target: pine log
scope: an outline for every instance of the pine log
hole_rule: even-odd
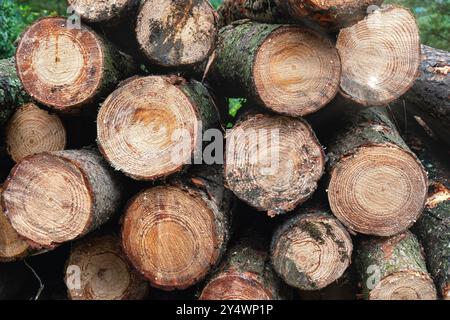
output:
[[[228,250],[223,262],[213,276],[207,283],[200,296],[199,300],[282,300],[286,298],[286,289],[271,267],[269,252],[264,245],[264,240],[257,237],[244,237],[235,245]]]
[[[313,31],[294,26],[261,24],[247,21],[239,21],[234,24],[223,28],[220,32],[218,45],[216,49],[210,73],[210,82],[227,97],[246,97],[275,112],[295,116],[304,116],[315,112],[323,107],[334,98],[338,91],[341,68],[339,56],[333,44],[326,38]]]
[[[230,196],[223,186],[223,178],[221,169],[214,166],[207,166],[203,171],[189,177],[177,177],[167,185],[144,190],[130,201],[126,210],[122,230],[122,241],[124,250],[132,264],[145,276],[152,286],[166,291],[186,289],[203,279],[220,260],[225,250],[229,236],[229,228]]]
[[[227,187],[233,191],[235,195],[260,211],[268,211],[269,216],[273,216],[294,210],[298,206],[310,198],[315,191],[325,169],[325,158],[323,149],[311,128],[305,120],[276,115],[250,113],[243,116],[233,128],[227,133],[227,149],[225,171]]]
[[[207,0],[144,0],[139,11],[137,21],[136,32],[138,41],[142,50],[150,62],[156,65],[164,67],[183,67],[195,65],[207,59],[214,49],[216,42],[218,29],[216,12]]]
[[[408,132],[408,142],[412,149],[417,153],[419,158],[429,173],[430,181],[430,186],[425,211],[413,229],[424,247],[426,254],[426,259],[428,268],[436,284],[440,296],[445,299],[450,300],[450,251],[449,253],[450,234],[450,168],[447,162],[447,158],[440,158],[439,155],[433,147],[441,147],[432,144],[426,136],[410,129]]]
[[[69,298],[73,300],[140,300],[145,298],[148,293],[148,284],[129,263],[121,247],[120,240],[116,236],[108,235],[101,236],[97,235],[88,238],[81,241],[72,247],[70,256],[67,262],[65,280],[68,290]],[[79,275],[78,279],[74,278]],[[76,274],[79,270],[80,274]]]
[[[6,128],[6,143],[8,153],[15,162],[19,162],[27,156],[43,152],[48,152],[64,150],[66,146],[66,130],[61,120],[58,115],[52,114],[40,108],[33,103],[29,103],[22,106],[18,109],[10,120]]]
[[[110,218],[118,209],[120,198],[120,185],[116,178],[98,153],[93,150],[73,150],[44,153],[27,157],[14,167],[4,185],[4,191],[2,195],[2,202],[5,212],[14,228],[34,249],[51,249],[60,244],[76,239],[96,229]]]
[[[342,132],[337,134],[329,146],[329,170],[330,180],[328,188],[328,197],[332,211],[343,224],[352,230],[359,233],[382,236],[388,236],[400,233],[413,225],[420,216],[424,207],[427,195],[428,181],[426,172],[420,162],[404,142],[384,109],[370,108],[347,114],[346,119],[342,125]]]
[[[275,271],[290,286],[303,290],[318,290],[326,287],[341,277],[350,265],[353,247],[350,235],[340,222],[326,210],[320,208],[311,207],[304,209],[300,209],[299,214],[288,219],[279,226],[272,238],[271,251],[271,260]]]
[[[29,101],[29,97],[24,90],[20,81],[17,75],[14,58],[0,60],[0,126],[3,126],[14,112],[15,108]]]
[[[406,232],[389,238],[376,238],[363,241],[357,248],[355,256],[355,263],[360,277],[364,298],[371,300],[436,300],[436,291],[433,281],[427,271],[426,265],[421,246],[414,235],[408,231]]]
[[[11,225],[4,212],[3,208],[0,203],[0,263],[14,261],[22,258],[28,255],[29,251],[29,246],[25,241],[21,239],[19,235],[14,229]],[[0,188],[0,192],[4,192],[2,188]]]
[[[420,42],[419,31],[413,14],[408,10],[401,7],[386,5],[370,14],[363,20],[353,26],[340,30],[336,45],[340,55],[342,64],[341,91],[344,96],[364,106],[384,106],[397,99],[409,90],[418,76],[418,70],[420,63]]]
[[[230,23],[237,20],[246,18],[257,21],[271,23],[303,23],[312,21],[331,31],[335,31],[353,24],[364,18],[372,6],[382,5],[383,0],[344,0],[330,1],[308,0],[225,0],[219,10],[222,25]]]
[[[108,0],[104,1],[92,0],[67,0],[68,5],[74,10],[76,14],[80,16],[82,20],[89,23],[100,24],[107,26],[117,25],[125,19],[129,19],[131,15],[135,15],[141,0],[113,0],[115,1]]]
[[[311,291],[305,290],[298,290],[298,296],[299,300],[315,301],[319,300],[324,301],[334,301],[338,300],[341,301],[346,300],[344,301],[356,300],[358,291],[357,282],[352,271],[346,271],[344,275],[334,282],[326,287],[320,290]]]
[[[115,169],[136,180],[152,180],[178,172],[186,165],[190,164],[194,155],[201,146],[203,131],[216,125],[219,121],[218,111],[206,88],[200,83],[194,80],[188,82],[182,78],[175,76],[150,76],[131,79],[110,95],[103,104],[98,115],[97,122],[98,142],[102,153]]]
[[[67,18],[55,17],[40,19],[30,26],[23,34],[19,42],[16,54],[16,61],[18,74],[25,89],[35,100],[59,111],[70,112],[76,111],[97,101],[108,94],[118,83],[122,79],[132,74],[135,70],[132,58],[115,49],[113,45],[89,28],[83,25],[79,29],[67,27]]]
[[[421,73],[414,85],[403,98],[406,106],[409,112],[421,117],[432,130],[434,134],[445,142],[450,146],[450,53],[422,45],[422,61],[420,69]]]

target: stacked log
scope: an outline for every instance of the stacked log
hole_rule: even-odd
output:
[[[229,97],[246,97],[275,112],[293,116],[303,116],[313,113],[322,108],[334,98],[338,91],[341,72],[340,60],[336,49],[330,40],[314,31],[296,26],[276,25],[263,24],[245,21],[239,21],[234,24],[227,26],[220,31],[218,43],[210,71],[210,81],[216,84],[217,90]]]
[[[67,285],[69,298],[73,300],[139,300],[145,298],[148,293],[148,285],[133,267],[128,262],[120,244],[120,240],[116,237],[112,235],[105,235],[101,236],[97,235],[81,241],[72,247],[71,253],[67,263],[65,280]]]
[[[341,133],[337,135],[329,145],[329,174],[328,197],[332,211],[345,226],[358,233],[381,236],[391,236],[406,230],[412,226],[420,216],[426,202],[428,178],[422,165],[416,156],[408,147],[401,137],[388,115],[383,109],[372,108],[346,114]]]
[[[305,23],[305,20],[311,20],[317,23],[322,27],[332,31],[349,26],[360,20],[364,17],[371,6],[377,6],[382,4],[383,0],[366,0],[324,1],[312,0],[290,1],[276,0],[272,1],[256,0],[225,0],[219,9],[219,13],[223,24],[228,24],[236,20],[247,18],[258,21],[267,22],[290,23]]]
[[[122,241],[124,250],[130,260],[137,270],[143,274],[153,287],[168,291],[187,288],[203,279],[220,260],[225,251],[229,235],[230,196],[223,186],[223,175],[219,168],[209,167],[191,176],[182,176],[175,178],[169,185],[161,186],[143,190],[129,202],[125,214],[122,229]]]
[[[334,282],[342,276],[350,264],[353,247],[350,235],[337,219],[332,216],[327,210],[312,207],[307,209],[303,209],[301,213],[286,220],[277,230],[272,238],[271,253],[271,259],[274,269],[285,282],[291,286],[303,290],[320,290]]]
[[[16,53],[17,72],[25,90],[33,99],[58,111],[69,112],[76,112],[96,102],[102,97],[112,91],[119,81],[136,72],[132,58],[117,50],[108,40],[104,39],[87,26],[82,25],[78,28],[68,28],[66,18],[53,17],[39,20],[32,25],[24,32],[19,41]]]
[[[241,199],[261,211],[267,211],[269,216],[273,216],[294,210],[298,206],[310,198],[316,189],[319,181],[324,172],[325,164],[324,151],[308,123],[304,120],[268,114],[251,114],[244,115],[227,134],[227,149],[225,169],[226,185]]]
[[[423,250],[415,236],[410,231],[392,237],[366,240],[359,244],[356,252],[355,261],[359,274],[364,298],[372,300],[432,300],[436,299],[436,289],[432,279],[427,271]]]
[[[181,171],[187,164],[191,164],[195,154],[202,146],[203,131],[217,125],[219,121],[218,111],[212,99],[207,90],[201,83],[194,80],[188,81],[177,76],[150,76],[131,79],[127,81],[109,96],[103,104],[98,114],[97,123],[98,141],[101,152],[114,168],[137,180],[154,180]]]
[[[13,227],[23,239],[35,249],[50,249],[60,244],[79,238],[103,225],[117,210],[120,203],[121,185],[99,154],[95,150],[83,149],[43,153],[25,158],[14,167],[4,185],[4,190],[2,194],[2,202],[4,210]]]
[[[6,131],[6,140],[7,150],[12,159],[16,162],[20,162],[24,158],[31,155],[43,152],[48,152],[64,150],[66,146],[66,130],[60,118],[56,115],[41,109],[33,103],[29,103],[19,107],[9,122]]]
[[[85,21],[89,23],[107,25],[109,26],[118,24],[134,13],[139,5],[140,0],[131,0],[107,1],[85,0],[67,0],[68,4],[75,12],[78,15]]]

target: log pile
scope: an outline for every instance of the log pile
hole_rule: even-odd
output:
[[[412,13],[401,7],[381,4],[381,0],[329,1],[225,0],[217,12],[207,0],[127,0],[113,1],[67,0],[82,22],[79,26],[62,17],[41,18],[27,28],[18,41],[15,57],[0,61],[0,165],[1,186],[0,209],[0,299],[55,297],[76,300],[118,300],[185,297],[207,300],[358,299],[450,299],[450,207],[449,162],[434,156],[448,128],[449,53],[420,45],[419,32]],[[36,277],[48,270],[53,285],[36,288]],[[408,120],[417,123],[410,133],[398,112],[407,110]],[[237,114],[227,108],[236,97],[243,104]],[[57,257],[58,273],[51,263]]]

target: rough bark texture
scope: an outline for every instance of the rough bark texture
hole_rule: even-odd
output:
[[[263,24],[242,20],[234,23],[220,30],[218,45],[214,54],[208,80],[223,94],[229,97],[245,97],[260,105],[278,113],[294,116],[302,116],[313,113],[322,108],[333,99],[338,90],[341,71],[339,57],[335,48],[328,39],[311,30],[293,26]]]
[[[207,283],[200,296],[200,300],[283,300],[286,296],[286,291],[281,281],[276,275],[271,266],[269,253],[267,249],[264,245],[264,240],[257,237],[243,237],[239,243],[229,249],[222,263],[212,278]]]
[[[323,289],[341,277],[350,264],[353,247],[350,235],[337,219],[324,209],[310,207],[305,209],[300,209],[299,214],[286,220],[277,230],[273,236],[271,247],[271,260],[275,270],[286,283],[301,290],[314,290]]]
[[[7,150],[12,159],[16,162],[18,162],[27,156],[43,152],[48,152],[64,150],[66,146],[66,130],[61,120],[58,115],[52,114],[45,110],[41,109],[36,105],[31,103],[20,106],[8,123],[5,135]]]
[[[422,216],[414,227],[414,231],[418,237],[425,249],[427,265],[430,272],[435,281],[438,290],[441,297],[445,299],[450,299],[450,250],[448,246],[450,242],[450,169],[444,158],[440,158],[431,141],[416,131],[412,132],[411,129],[408,133],[408,143],[411,147],[418,155],[428,172],[430,180],[430,185],[426,207]]]
[[[357,248],[355,256],[355,262],[360,278],[364,297],[368,299],[390,299],[395,300],[408,299],[406,300],[416,299],[423,300],[436,299],[436,291],[432,280],[427,271],[425,260],[422,249],[416,238],[411,232],[408,231],[395,237],[372,239],[363,241]]]
[[[201,83],[194,80],[187,81],[177,76],[150,76],[139,78],[131,78],[109,96],[103,104],[98,115],[97,122],[98,141],[101,152],[114,168],[121,171],[128,176],[137,180],[154,180],[180,171],[187,165],[191,163],[195,153],[201,149],[203,131],[218,125],[219,121],[218,111],[208,91]]]
[[[108,235],[94,236],[81,241],[72,247],[70,256],[67,262],[65,279],[68,290],[69,298],[73,300],[140,300],[146,297],[148,293],[148,284],[129,263],[121,247],[120,240],[116,236]],[[80,287],[76,287],[79,281]],[[74,277],[81,276],[78,279]]]
[[[417,77],[420,64],[420,39],[419,30],[414,15],[408,10],[402,7],[390,5],[384,5],[370,14],[365,19],[350,27],[340,30],[336,45],[342,62],[341,93],[346,97],[364,106],[384,106],[397,99],[410,89]]]
[[[99,154],[93,150],[84,149],[44,153],[28,157],[15,166],[5,183],[2,201],[5,211],[14,228],[30,245],[36,248],[52,248],[60,244],[80,237],[97,228],[108,220],[117,210],[120,203],[121,185]]]
[[[67,0],[68,5],[80,16],[83,21],[90,23],[101,24],[105,26],[113,26],[123,22],[124,19],[130,19],[136,12],[140,3],[140,0],[127,0],[109,1],[87,0]]]
[[[14,58],[0,60],[0,126],[3,126],[8,120],[13,113],[16,107],[21,105],[28,101],[29,101],[29,97],[23,88],[21,83],[17,75],[16,71],[15,62]]]
[[[132,263],[147,279],[153,287],[168,291],[187,288],[203,279],[220,260],[225,250],[229,237],[230,194],[224,189],[221,168],[208,167],[191,175],[176,178],[167,185],[144,190],[128,203],[122,229],[122,241],[125,252]]]
[[[401,99],[405,101],[406,107],[410,112],[421,117],[438,137],[450,145],[450,53],[422,45],[422,60],[420,69],[421,73],[414,85]]]
[[[138,41],[143,52],[151,63],[163,67],[180,67],[193,66],[206,60],[214,49],[217,37],[218,28],[217,25],[217,15],[208,0],[147,0],[142,2],[137,19],[136,33]]]
[[[252,113],[245,113],[227,135],[227,149],[225,169],[226,185],[242,200],[259,210],[268,212],[268,216],[274,216],[291,211],[309,199],[316,189],[325,169],[325,158],[323,149],[308,123],[303,120],[270,114]]]
[[[394,235],[408,229],[419,217],[424,207],[427,191],[427,176],[420,162],[404,142],[384,109],[370,108],[346,114],[344,122],[339,124],[343,130],[335,136],[328,146],[330,182],[328,188],[328,196],[333,213],[349,228],[360,233],[384,236]]]
[[[74,112],[98,101],[111,91],[120,81],[134,73],[136,69],[132,58],[116,49],[108,40],[102,38],[91,29],[83,25],[79,28],[70,28],[66,27],[67,19],[58,17],[40,19],[29,27],[23,34],[19,42],[16,54],[16,62],[18,74],[25,89],[34,99],[57,110],[67,112]]]
[[[304,23],[310,20],[331,31],[335,31],[341,28],[349,26],[364,18],[371,6],[381,5],[384,0],[364,0],[342,1],[328,1],[324,5],[324,1],[310,0],[302,0],[298,1],[292,0],[225,0],[219,10],[222,25],[229,24],[233,21],[246,18],[258,21],[272,23]]]

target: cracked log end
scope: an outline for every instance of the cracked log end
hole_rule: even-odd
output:
[[[128,257],[133,264],[150,282],[152,286],[165,290],[185,289],[201,280],[217,262],[222,253],[226,236],[224,226],[219,221],[216,214],[219,209],[204,198],[207,197],[190,188],[168,187],[156,187],[142,192],[130,202],[127,208],[122,231],[123,247]]]
[[[341,73],[341,65],[338,52],[329,40],[310,30],[294,27],[282,27],[271,33],[258,50],[253,69],[254,82],[258,96],[266,107],[278,113],[286,114],[294,116],[304,116],[315,112],[322,108],[332,100],[338,92]]]
[[[275,234],[272,240],[271,258],[274,269],[287,284],[302,290],[318,290],[326,287],[342,276],[350,264],[353,247],[350,235],[336,218],[319,212],[296,216],[286,221]]]
[[[15,162],[19,162],[27,156],[43,152],[49,152],[63,150],[66,145],[66,131],[60,118],[56,114],[51,114],[32,103],[30,103],[20,107],[10,120],[6,129],[6,137],[7,151]]]
[[[328,190],[328,196],[332,211],[341,222],[352,230],[360,233],[381,236],[387,236],[399,233],[409,228],[421,215],[427,195],[427,175],[420,163],[410,152],[399,148],[393,145],[371,145],[358,148],[356,152],[340,160],[331,173],[331,178]]]
[[[97,118],[98,143],[103,154],[114,168],[137,180],[153,180],[180,171],[185,164],[189,163],[196,147],[198,136],[202,134],[199,124],[200,116],[194,103],[177,85],[170,82],[168,77],[150,76],[129,81],[111,94],[102,105]]]
[[[18,74],[26,91],[39,102],[59,110],[68,110],[88,103],[98,91],[102,81],[104,66],[104,48],[99,38],[89,29],[83,26],[79,29],[67,28],[67,18],[54,17],[39,20],[29,27],[22,36],[17,47],[16,60]]]
[[[274,215],[294,210],[296,206],[306,201],[315,191],[318,183],[324,172],[324,156],[323,149],[309,125],[304,120],[275,115],[256,114],[248,116],[237,124],[227,135],[227,153],[225,169],[225,176],[228,187],[240,198],[261,211],[269,211],[269,214]]]
[[[145,298],[148,292],[148,285],[132,266],[128,262],[125,255],[122,250],[119,239],[114,236],[94,236],[78,243],[72,248],[70,256],[67,262],[66,278],[65,279],[70,299],[75,300],[139,300]],[[76,287],[77,282],[72,282],[70,279],[76,275],[73,271],[72,267],[77,267],[80,272],[80,287]]]
[[[383,6],[380,10],[376,10],[365,19],[354,25],[340,31],[337,42],[337,46],[342,62],[341,90],[343,95],[362,105],[369,106],[380,106],[388,104],[397,99],[410,89],[417,77],[420,64],[420,39],[417,24],[411,12],[404,8],[393,6]]]
[[[216,14],[214,10],[207,0],[190,0],[186,1],[172,0],[148,0],[143,3],[138,14],[136,32],[138,41],[142,50],[150,61],[155,64],[165,67],[174,67],[187,66],[197,64],[205,60],[212,52],[215,46],[218,31]]]

